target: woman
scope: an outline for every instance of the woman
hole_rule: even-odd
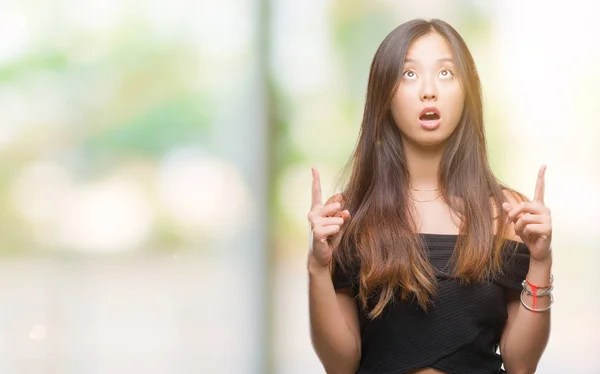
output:
[[[332,197],[323,205],[318,171],[313,168],[312,208],[308,216],[313,237],[308,258],[310,321],[314,348],[327,373],[500,373],[502,367],[511,374],[534,372],[549,338],[552,293],[551,216],[543,201],[545,165],[540,168],[533,201],[503,185],[495,178],[488,163],[483,120],[480,83],[471,54],[460,35],[448,24],[439,20],[413,20],[398,27],[387,36],[375,54],[371,67],[361,131],[352,161],[352,172],[343,193]]]

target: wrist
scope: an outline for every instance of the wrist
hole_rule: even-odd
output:
[[[534,267],[542,269],[547,268],[551,268],[552,266],[553,259],[552,258],[552,254],[548,254],[548,256],[542,259],[536,259],[532,257],[530,257],[530,267]]]
[[[551,266],[552,264],[552,248],[550,247],[546,252],[544,256],[539,258],[536,258],[537,256],[530,255],[530,262],[531,264],[535,264],[537,266]]]
[[[531,259],[530,262],[529,269],[527,277],[530,282],[537,285],[544,285],[549,282],[552,270],[552,259],[550,255],[547,259],[541,260],[537,260]]]
[[[317,275],[321,274],[326,273],[329,275],[329,264],[325,265],[323,265],[317,261],[317,259],[311,254],[308,255],[307,264],[307,268],[309,275]]]

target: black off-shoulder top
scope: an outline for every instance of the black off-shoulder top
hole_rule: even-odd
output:
[[[520,291],[529,266],[529,251],[523,243],[508,241],[512,249],[506,251],[503,275],[488,282],[465,285],[446,275],[449,261],[456,244],[457,235],[435,234],[421,234],[427,248],[430,262],[438,272],[438,292],[433,305],[425,312],[413,302],[395,301],[389,304],[378,318],[369,321],[356,296],[356,304],[359,311],[362,346],[362,356],[357,374],[405,373],[419,368],[432,367],[449,374],[459,373],[478,374],[501,373],[502,357],[496,352],[507,317],[505,293],[508,289]],[[358,265],[349,274],[334,270],[333,281],[335,289],[349,288],[354,295],[358,296]]]

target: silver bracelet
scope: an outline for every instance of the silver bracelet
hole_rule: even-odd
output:
[[[554,299],[552,293],[548,294],[550,295],[550,305],[544,308],[538,309],[533,308],[529,306],[524,302],[523,297],[523,293],[527,292],[526,291],[524,288],[522,292],[521,291],[520,299],[521,303],[524,307],[530,311],[537,312],[543,312],[547,311],[551,309],[553,302],[554,304]]]
[[[538,297],[541,297],[551,295],[551,294],[553,290],[553,285],[552,283],[549,287],[542,291],[537,291],[536,293]],[[534,296],[534,292],[533,291],[525,279],[522,283],[522,286],[528,295],[533,296]]]

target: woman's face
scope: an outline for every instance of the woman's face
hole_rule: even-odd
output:
[[[403,136],[403,140],[417,146],[434,146],[442,144],[448,139],[457,126],[462,114],[464,103],[464,94],[453,59],[452,52],[448,43],[441,35],[435,32],[431,32],[414,41],[409,47],[397,90],[393,99],[391,109],[393,118]]]

